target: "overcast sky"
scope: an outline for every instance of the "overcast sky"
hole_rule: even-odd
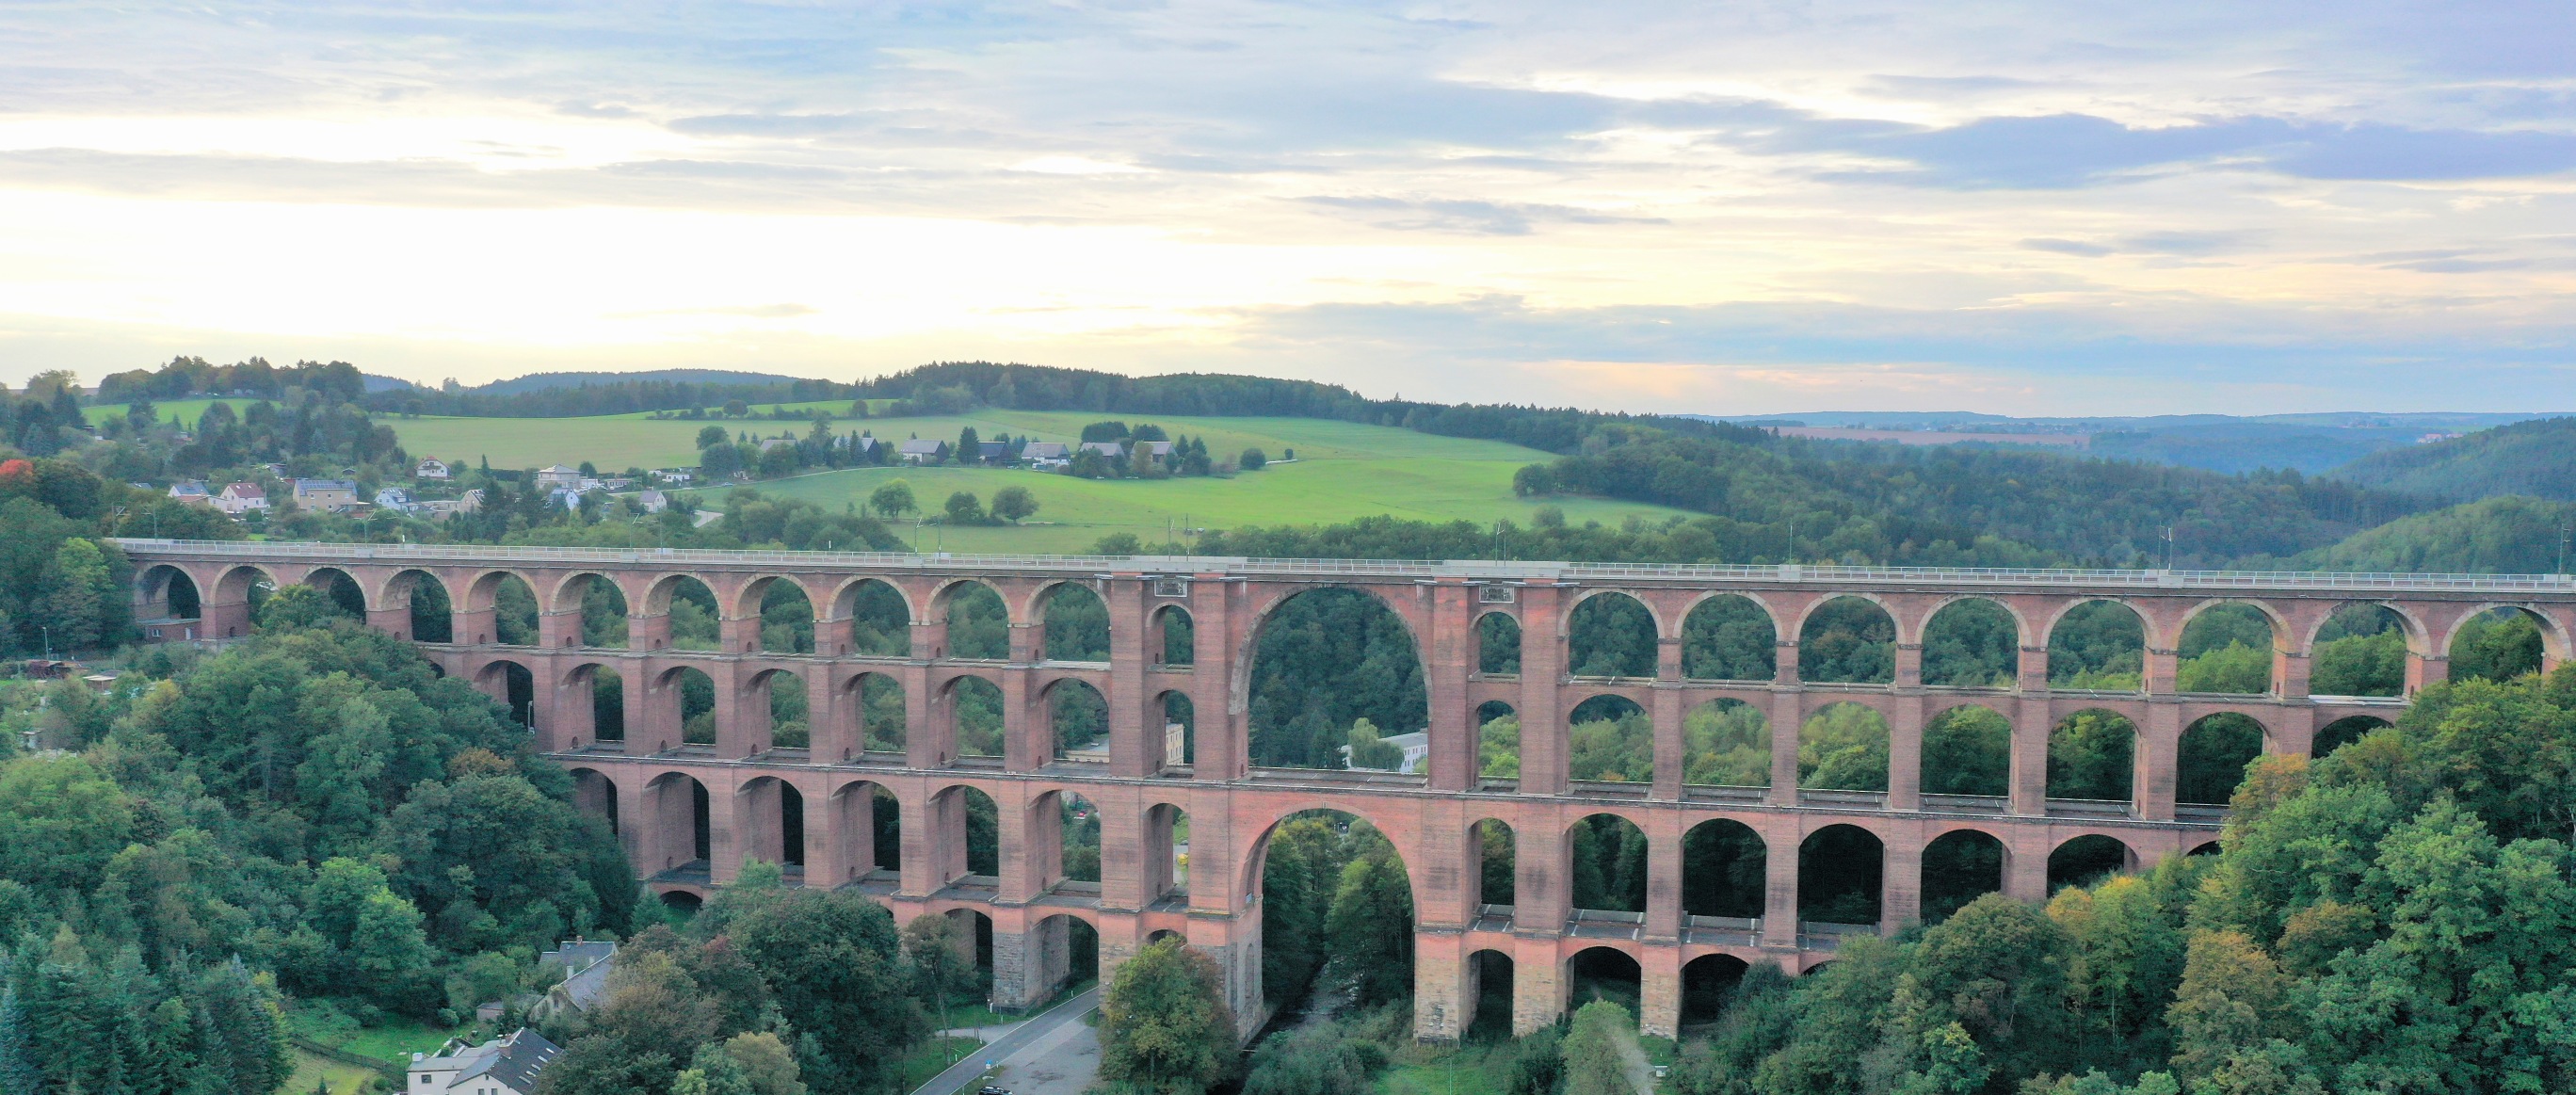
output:
[[[929,360],[984,358],[1144,372],[1207,370],[1313,377],[1381,395],[1724,413],[1834,408],[2096,413],[2538,409],[2576,404],[2576,19],[2562,3],[1586,3],[1573,4],[170,4],[0,3],[0,380],[69,367],[89,379],[173,356],[347,359],[380,374],[474,382],[534,371],[709,366],[851,379]]]

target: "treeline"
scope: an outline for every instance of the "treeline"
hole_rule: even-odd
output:
[[[366,379],[353,364],[337,361],[327,363],[304,361],[278,368],[259,356],[231,365],[215,366],[201,357],[181,356],[156,370],[132,370],[103,377],[95,400],[102,404],[123,404],[138,400],[169,401],[200,397],[252,397],[276,400],[286,398],[291,389],[300,389],[339,402],[358,402],[366,395]]]
[[[2471,500],[2501,495],[2521,495],[2563,502],[2576,501],[2576,418],[2560,417],[2513,423],[2428,444],[2393,449],[2371,454],[2334,470],[2335,477],[2363,485],[2451,499]]]
[[[208,539],[241,539],[243,530],[207,508],[185,505],[162,494],[103,479],[75,465],[52,459],[0,461],[0,652],[29,655],[50,649],[60,654],[114,646],[133,638],[132,564],[109,538],[158,530],[162,535]]]
[[[2430,506],[2426,500],[2288,472],[2260,472],[2241,476],[2128,462],[1955,446],[1917,447],[1822,442],[1764,434],[1750,438],[1645,437],[1522,469],[1514,485],[1526,497],[1566,492],[1662,504],[1720,515],[1731,562],[1814,560],[1887,563],[1940,543],[1962,548],[1986,537],[2031,548],[2056,565],[2222,567],[2249,561],[2276,561]]]
[[[367,409],[377,413],[473,417],[541,418],[591,416],[700,409],[731,404],[796,402],[853,399],[859,386],[822,380],[801,380],[763,383],[735,383],[656,380],[609,380],[541,390],[500,390],[507,382],[474,388],[450,387],[438,390],[411,388],[382,391],[367,397]]]

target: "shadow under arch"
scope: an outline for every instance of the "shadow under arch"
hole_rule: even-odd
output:
[[[817,636],[818,650],[825,644],[837,644],[838,654],[881,657],[901,657],[910,654],[913,614],[911,605],[901,589],[881,578],[863,578],[845,583],[833,596],[834,616],[840,623]]]
[[[1360,813],[1331,805],[1286,811],[1253,837],[1241,859],[1240,891],[1259,901],[1262,912],[1258,998],[1274,1003],[1296,1000],[1305,992],[1328,955],[1341,958],[1359,974],[1354,999],[1363,1007],[1409,995],[1414,981],[1413,927],[1418,898],[1406,855],[1393,836]]]

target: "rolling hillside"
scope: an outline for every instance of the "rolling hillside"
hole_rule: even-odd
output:
[[[2463,501],[2505,495],[2519,495],[2562,501],[2576,501],[2576,417],[2556,417],[2510,424],[2434,443],[2372,454],[2334,470],[2332,476],[2361,485]]]

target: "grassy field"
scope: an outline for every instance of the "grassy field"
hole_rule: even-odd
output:
[[[1114,531],[1161,543],[1167,529],[1334,523],[1383,514],[1419,520],[1528,521],[1536,506],[1512,495],[1512,472],[1548,454],[1499,442],[1439,437],[1407,430],[1312,418],[1152,418],[1171,433],[1206,437],[1212,454],[1228,457],[1260,446],[1275,461],[1268,469],[1231,478],[1095,481],[1014,469],[941,467],[845,469],[759,484],[761,491],[841,509],[895,477],[906,480],[925,506],[936,510],[952,491],[970,491],[987,500],[1002,486],[1024,485],[1037,497],[1042,510],[1024,527],[920,528],[921,547],[953,552],[1079,552]],[[411,453],[517,468],[590,460],[602,469],[694,465],[694,437],[707,422],[620,416],[572,419],[387,419]],[[840,422],[838,429],[864,427],[893,442],[912,437],[954,439],[968,425],[987,438],[1005,434],[1070,441],[1097,413],[991,411],[969,415]],[[1682,511],[1630,503],[1561,498],[1568,520],[1616,523],[1632,514],[1656,521]],[[797,427],[791,422],[756,420],[724,423],[730,428],[774,435]],[[1292,448],[1298,460],[1277,462]]]
[[[295,1065],[295,1072],[278,1091],[280,1095],[313,1095],[325,1082],[331,1095],[355,1095],[360,1092],[389,1090],[380,1074],[368,1069],[329,1060],[295,1049],[291,1052]]]
[[[217,402],[229,404],[237,414],[256,400],[243,398],[211,399],[202,398],[154,404],[155,420],[167,423],[175,412],[186,427],[193,428],[208,407]],[[129,406],[125,404],[91,406],[84,409],[85,415],[94,426],[112,419],[124,417]]]
[[[897,1084],[897,1091],[908,1092],[927,1082],[952,1065],[980,1050],[985,1043],[972,1037],[932,1037],[921,1043],[896,1064],[900,1078]]]

